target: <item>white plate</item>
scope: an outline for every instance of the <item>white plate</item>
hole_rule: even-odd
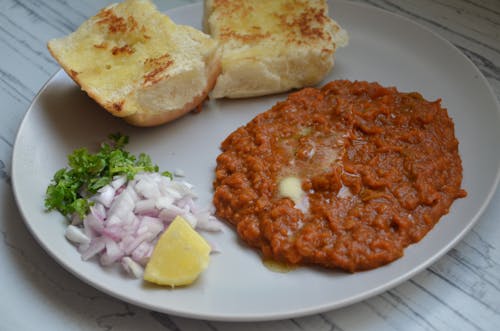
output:
[[[223,233],[207,236],[223,250],[221,254],[213,256],[210,267],[192,287],[171,289],[146,286],[140,281],[129,279],[112,269],[103,269],[95,262],[82,262],[75,248],[64,239],[65,220],[57,213],[46,213],[43,206],[45,190],[55,171],[66,165],[66,155],[78,147],[93,147],[110,133],[120,131],[131,137],[130,150],[135,153],[147,152],[163,170],[183,168],[189,181],[196,185],[202,205],[211,201],[213,172],[220,142],[232,131],[272,105],[286,95],[235,101],[216,101],[198,114],[191,114],[165,126],[147,129],[133,128],[110,116],[78,89],[62,70],[51,78],[34,100],[19,129],[13,152],[13,184],[17,202],[28,227],[41,246],[62,265],[84,281],[109,294],[129,302],[162,312],[196,318],[224,320],[266,320],[306,315],[344,306],[375,295],[395,286],[430,265],[455,245],[474,224],[492,196],[499,178],[500,150],[500,125],[499,106],[486,81],[476,67],[451,44],[418,25],[397,16],[367,6],[335,1],[330,7],[335,17],[350,33],[350,45],[338,52],[336,66],[327,80],[342,79],[377,81],[384,85],[395,85],[402,91],[419,91],[428,99],[442,98],[442,102],[455,122],[464,169],[463,187],[469,192],[468,198],[455,201],[450,211],[421,242],[408,248],[404,257],[389,265],[375,270],[353,274],[304,267],[285,274],[272,272],[262,265],[258,254],[239,243],[232,229],[225,227]],[[201,3],[170,11],[169,15],[177,22],[200,27],[202,12]]]

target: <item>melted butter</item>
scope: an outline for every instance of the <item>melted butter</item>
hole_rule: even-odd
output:
[[[296,269],[297,269],[297,266],[275,261],[275,260],[268,259],[264,259],[262,262],[268,269],[274,272],[283,273],[287,273]]]
[[[301,187],[301,182],[299,178],[294,176],[289,176],[280,180],[279,185],[279,192],[280,196],[289,198],[294,201],[295,204],[299,204],[301,200],[304,193]]]
[[[309,201],[307,196],[302,189],[302,185],[301,181],[298,177],[292,176],[282,178],[278,184],[279,194],[280,197],[290,198],[294,203],[296,208],[300,210],[304,213],[307,213],[309,209]]]

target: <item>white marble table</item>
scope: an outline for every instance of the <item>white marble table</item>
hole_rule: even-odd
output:
[[[489,206],[470,233],[455,247],[436,263],[410,280],[383,294],[344,308],[311,316],[279,321],[251,323],[213,322],[187,319],[154,312],[125,303],[98,291],[71,275],[48,256],[33,239],[23,222],[14,200],[10,179],[12,150],[17,129],[32,99],[45,81],[60,68],[49,55],[45,46],[47,39],[65,34],[73,30],[86,18],[105,5],[107,1],[83,0],[36,1],[2,0],[0,4],[0,95],[1,105],[0,138],[0,330],[183,330],[449,330],[500,330],[500,190],[497,190]],[[401,15],[424,25],[450,41],[476,64],[488,81],[497,97],[500,98],[500,0],[367,0],[360,1]],[[188,0],[155,0],[158,7],[163,10],[186,4]]]

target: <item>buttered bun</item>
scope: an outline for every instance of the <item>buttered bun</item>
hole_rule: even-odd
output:
[[[63,38],[50,40],[48,44],[49,51],[74,81],[92,98],[113,115],[120,117],[133,125],[142,126],[154,126],[168,122],[186,113],[200,105],[214,85],[221,68],[217,42],[204,33],[188,26],[177,25],[167,16],[159,12],[149,0],[128,0],[122,3],[110,5],[86,21],[74,32]]]
[[[224,97],[235,98],[250,97],[275,93],[317,84],[327,75],[334,65],[334,54],[338,46],[345,46],[348,41],[347,33],[332,19],[328,16],[328,6],[325,0],[271,0],[267,1],[255,0],[240,1],[236,0],[205,0],[204,21],[204,29],[216,39],[222,47],[222,71],[210,96],[218,99]]]

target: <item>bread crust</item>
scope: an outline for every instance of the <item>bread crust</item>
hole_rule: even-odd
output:
[[[347,33],[328,14],[328,3],[324,0],[271,0],[267,1],[255,0],[205,0],[203,24],[205,31],[218,41],[222,50],[222,72],[210,96],[214,98],[243,98],[278,93],[313,85],[320,83],[334,66],[334,54],[338,46],[346,46],[348,39]]]
[[[77,30],[66,37],[50,40],[47,46],[49,51],[73,81],[103,108],[113,115],[122,118],[129,123],[136,126],[154,126],[163,124],[173,120],[196,108],[203,102],[214,85],[221,70],[220,55],[217,42],[202,32],[188,26],[177,25],[167,16],[159,12],[150,0],[128,0],[107,6],[83,23]]]

